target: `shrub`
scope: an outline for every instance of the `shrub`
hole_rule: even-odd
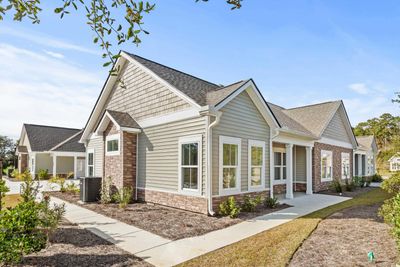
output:
[[[260,195],[253,198],[252,198],[248,196],[244,196],[244,201],[242,205],[241,206],[241,210],[247,212],[253,212],[256,210],[257,206],[261,204],[262,203],[262,199]]]
[[[70,179],[74,178],[74,172],[69,172],[66,177],[68,178],[66,179]]]
[[[38,172],[38,178],[41,180],[47,179],[48,177],[48,170],[46,169],[40,169]]]
[[[0,179],[0,211],[2,210],[3,204],[3,198],[4,198],[6,193],[9,192],[9,188],[6,185],[6,184],[5,180]]]
[[[235,200],[233,196],[230,196],[229,198],[221,203],[220,202],[219,209],[219,214],[223,216],[228,216],[231,218],[236,218],[239,214],[241,210],[239,206],[237,205]]]
[[[400,192],[400,173],[398,173],[393,175],[388,179],[384,180],[381,185],[381,188],[390,193],[396,194]]]
[[[378,174],[374,174],[372,177],[371,181],[374,182],[382,182],[383,180],[382,176]]]
[[[76,183],[70,182],[72,183],[68,183],[65,187],[65,192],[69,193],[76,194],[80,192],[80,188],[76,185],[74,184]]]
[[[339,181],[336,179],[334,179],[331,184],[330,186],[331,190],[335,191],[337,193],[342,193],[343,189],[342,191],[342,186],[340,182],[341,181]]]
[[[48,181],[51,183],[56,184],[60,186],[60,192],[64,193],[65,191],[66,193],[66,179],[64,178],[62,178],[58,176],[54,176]]]
[[[124,187],[120,189],[119,189],[117,193],[113,194],[112,198],[115,202],[119,204],[119,207],[125,209],[130,202],[131,204],[133,193],[133,188],[131,187]]]
[[[348,181],[350,180],[346,178],[345,181],[345,190],[350,192],[354,190],[355,186],[354,181],[352,180]]]
[[[358,176],[353,176],[353,179],[352,179],[355,186],[356,187],[363,187],[364,185],[364,181],[362,177]]]
[[[29,171],[25,171],[22,175],[23,182],[21,185],[21,196],[24,202],[35,201],[38,194],[40,188],[40,184],[34,181]]]
[[[385,201],[381,208],[380,207],[379,213],[384,219],[384,221],[388,224],[392,226],[392,230],[391,231],[396,240],[398,246],[400,249],[400,193],[397,193],[396,196]]]
[[[112,180],[111,176],[107,176],[109,177],[103,179],[102,182],[102,184],[100,192],[100,202],[103,204],[107,204],[112,202],[112,196],[111,192]]]
[[[268,197],[264,199],[264,206],[268,208],[272,208],[273,209],[277,207],[279,203],[278,198],[274,196],[275,197],[269,197],[268,195]]]
[[[22,173],[19,172],[18,169],[14,169],[11,174],[11,178],[14,178],[18,180],[22,180]]]

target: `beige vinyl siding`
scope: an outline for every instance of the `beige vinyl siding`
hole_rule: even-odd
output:
[[[178,160],[179,148],[178,143],[180,137],[201,135],[202,137],[202,186],[202,192],[204,195],[205,177],[205,159],[206,151],[205,142],[206,120],[204,116],[198,118],[190,119],[147,128],[143,129],[143,132],[139,134],[138,151],[138,187],[170,191],[174,192],[178,191],[178,170],[179,158]]]
[[[249,95],[244,91],[220,110],[223,112],[219,124],[213,128],[212,133],[212,187],[213,195],[219,195],[219,136],[224,136],[241,138],[241,191],[243,192],[248,190],[248,139],[264,141],[266,149],[265,154],[265,187],[269,188],[270,171],[269,160],[270,154],[269,150],[270,128],[252,101]]]
[[[306,151],[305,147],[301,146],[296,146],[294,147],[295,157],[295,180],[301,182],[306,182]]]
[[[103,173],[104,151],[104,146],[103,137],[101,136],[89,140],[87,147],[87,151],[91,149],[95,150],[94,151],[94,176],[99,177],[103,177]],[[86,166],[87,168],[87,163]]]
[[[351,143],[351,141],[345,126],[344,122],[346,119],[344,113],[343,115],[340,109],[335,113],[335,114],[325,130],[322,136],[325,137],[344,142]]]
[[[74,157],[58,156],[57,155],[56,172],[58,174],[68,174],[72,172],[74,172]]]
[[[112,93],[106,108],[117,111],[129,113],[136,121],[154,116],[158,116],[189,108],[190,106],[187,102],[173,92],[139,67],[129,62],[123,70],[122,79],[125,85],[121,87],[121,83],[117,83]]]
[[[46,170],[46,168],[51,175],[53,172],[53,158],[47,152],[46,154],[38,153],[36,156],[35,173],[38,173],[40,169]]]

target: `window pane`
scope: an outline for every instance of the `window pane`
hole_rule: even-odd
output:
[[[190,188],[193,189],[198,189],[198,169],[196,168],[190,168],[191,179],[191,183]]]
[[[255,167],[251,168],[251,186],[260,186],[261,184],[261,167]]]
[[[189,149],[190,144],[182,144],[182,165],[187,166],[185,165],[189,165],[189,153],[190,147]]]
[[[285,180],[287,176],[286,169],[286,167],[282,167],[282,171],[283,179]]]
[[[111,140],[107,141],[107,151],[109,152],[118,151],[118,140]]]
[[[190,165],[198,165],[198,144],[196,143],[192,143],[194,144],[190,144]]]
[[[182,168],[183,184],[183,186],[181,187],[188,189],[190,188],[190,168]]]
[[[89,166],[88,169],[88,176],[91,177],[93,176],[93,170],[94,170],[93,166]]]
[[[280,180],[281,178],[281,167],[275,167],[274,170],[275,173],[274,174],[275,180]]]
[[[331,178],[332,177],[332,173],[331,172],[332,168],[331,167],[327,167],[327,174],[326,178]]]
[[[228,144],[223,144],[223,165],[231,165],[230,162],[230,145]]]
[[[232,166],[236,166],[237,164],[237,156],[238,146],[236,145],[230,145],[231,150],[230,152],[231,164]]]
[[[236,168],[223,168],[223,188],[226,189],[231,188],[235,188],[236,186]]]
[[[252,163],[251,163],[252,165],[261,166],[262,164],[262,152],[263,148],[261,147],[251,147],[251,151]]]
[[[321,172],[321,176],[322,178],[326,178],[327,176],[327,174],[326,167],[322,167]]]
[[[281,157],[281,153],[279,152],[274,152],[274,164],[278,166],[282,165]]]
[[[88,165],[93,165],[93,153],[89,153],[88,156]]]
[[[282,153],[283,163],[284,166],[286,166],[286,153]]]

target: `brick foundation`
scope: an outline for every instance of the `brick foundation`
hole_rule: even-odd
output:
[[[350,157],[350,177],[352,177],[353,167],[353,150],[347,148],[325,144],[316,142],[314,145],[313,154],[313,191],[317,192],[329,189],[330,184],[332,183],[331,181],[327,182],[321,182],[321,150],[332,151],[332,158],[333,156],[332,165],[333,179],[341,180],[342,174],[341,157],[341,153],[349,153]]]
[[[25,172],[27,170],[28,166],[28,154],[20,154],[18,158],[18,171],[21,173]]]
[[[179,194],[164,192],[157,191],[145,189],[138,189],[138,200],[162,205],[171,207],[190,211],[198,213],[206,214],[208,213],[207,204],[207,198],[202,197],[188,196]]]
[[[293,186],[293,191],[296,192],[306,192],[307,185],[305,184],[307,183],[294,183]],[[278,185],[274,185],[274,194],[285,194],[286,192],[286,184],[276,184]]]
[[[236,202],[239,204],[243,203],[243,200],[244,196],[256,197],[257,196],[262,195],[260,196],[265,197],[269,196],[269,190],[264,190],[266,191],[254,192],[249,192],[241,194],[234,195],[220,196],[216,196],[212,198],[212,202],[213,210],[216,212],[218,212],[219,208],[219,204],[226,200],[231,196],[233,196],[234,197]]]

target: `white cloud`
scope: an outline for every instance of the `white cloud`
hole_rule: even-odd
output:
[[[350,84],[348,87],[353,91],[359,94],[364,95],[368,94],[370,91],[366,85],[367,84],[361,83],[353,83],[355,84]]]
[[[17,138],[20,132],[23,123],[31,123],[60,126],[82,128],[85,124],[103,83],[104,77],[66,62],[42,53],[19,48],[8,44],[0,43],[0,70],[0,102],[0,119],[1,125],[0,134]]]
[[[64,55],[60,53],[50,51],[46,50],[43,50],[45,53],[55,58],[62,59],[64,58]]]

